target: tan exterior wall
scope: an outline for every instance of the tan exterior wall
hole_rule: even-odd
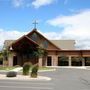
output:
[[[60,55],[64,55],[68,57],[69,58],[68,61],[70,67],[72,64],[72,57],[82,57],[80,56],[85,57],[90,57],[90,51],[81,51],[83,52],[79,51],[62,51],[58,52],[54,51],[50,51],[49,50],[48,55],[52,57],[52,66],[57,66],[58,64],[58,58]],[[85,60],[82,60],[82,66],[85,66]]]
[[[82,51],[82,53],[79,51],[59,51],[61,52],[55,51],[48,51],[48,56],[51,56],[52,58],[52,66],[57,66],[58,64],[58,58],[60,55],[64,55],[68,57],[69,57],[68,63],[69,61],[69,66],[71,66],[71,60],[72,62],[71,57],[80,57],[82,55],[84,57],[90,57],[90,51]],[[16,62],[20,65],[22,65],[22,59],[18,54],[11,52],[13,53],[9,56],[8,60],[8,64],[9,66],[13,66],[13,56],[17,55],[18,62]],[[47,63],[47,58],[41,58],[38,60],[39,66],[44,66],[45,65],[46,67]],[[85,65],[85,61],[82,61],[82,65],[84,66]]]

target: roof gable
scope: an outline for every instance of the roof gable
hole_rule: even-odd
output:
[[[38,44],[28,37],[24,35],[25,36],[23,36],[15,41],[15,43],[14,41],[11,45],[13,49],[13,50],[18,51],[22,51],[23,50],[24,51],[28,49],[29,49],[29,47],[35,48],[40,45],[38,45]]]
[[[46,38],[35,29],[34,29],[29,33],[28,32],[27,36],[37,43],[37,44],[43,48],[45,48],[47,50],[60,50],[60,48],[58,47]]]

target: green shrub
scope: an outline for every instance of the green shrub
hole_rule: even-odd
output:
[[[11,71],[7,73],[6,76],[7,77],[16,77],[17,76],[17,72]]]
[[[23,75],[29,75],[29,71],[31,66],[31,63],[28,63],[28,62],[24,64],[23,67]]]
[[[32,67],[31,74],[32,79],[33,78],[37,78],[38,74],[38,70],[39,68],[38,64],[36,64]]]

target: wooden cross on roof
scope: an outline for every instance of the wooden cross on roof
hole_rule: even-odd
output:
[[[36,25],[39,23],[35,20],[33,23],[34,25],[35,30],[36,29]]]

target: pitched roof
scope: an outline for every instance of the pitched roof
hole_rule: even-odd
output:
[[[4,45],[4,47],[8,47],[12,44],[14,44],[21,40],[21,39],[26,38],[35,44],[39,45],[37,44],[38,43],[29,38],[29,36],[33,34],[34,32],[41,36],[42,37],[46,40],[56,48],[58,49],[56,50],[61,50],[62,49],[67,50],[71,50],[75,49],[74,45],[75,41],[73,40],[49,40],[37,31],[37,29],[33,29],[33,30],[26,35],[25,35],[20,38],[16,40],[5,40]],[[53,50],[54,50],[54,49],[53,48]]]
[[[75,50],[75,40],[50,40],[50,41],[60,48],[64,50]]]
[[[56,50],[60,50],[60,47],[57,46],[45,37],[40,33],[36,30],[38,29],[34,29],[29,33],[28,32],[27,36],[32,35],[33,32],[34,34],[34,32],[41,36],[42,37],[55,47],[58,49]]]
[[[31,39],[25,35],[15,41],[11,44],[13,50],[16,51],[23,51],[21,52],[25,51],[24,52],[31,47],[34,49],[38,48],[36,47],[39,46],[38,44]]]
[[[15,41],[11,43],[13,44],[11,45],[13,45],[19,42],[25,38],[31,42],[29,43],[34,43],[32,44],[39,45],[37,43],[25,35]]]

